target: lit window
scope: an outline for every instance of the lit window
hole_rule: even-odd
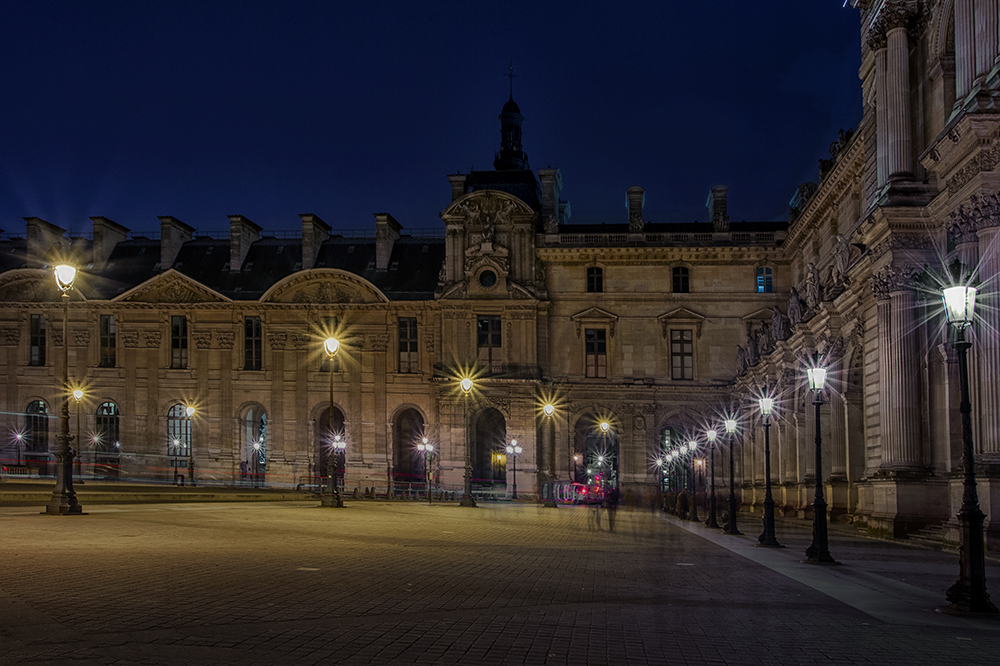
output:
[[[769,267],[757,267],[756,272],[756,293],[771,293],[773,290],[773,278],[772,269]]]

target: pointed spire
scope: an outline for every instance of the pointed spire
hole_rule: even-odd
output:
[[[500,151],[495,155],[494,166],[495,170],[526,170],[530,169],[527,156],[523,149],[521,141],[523,117],[518,106],[512,97],[512,81],[514,77],[512,61],[509,65],[507,76],[510,80],[509,89],[509,100],[505,103],[499,116],[501,123],[501,144]]]

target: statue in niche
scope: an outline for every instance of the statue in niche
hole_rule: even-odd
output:
[[[760,350],[757,338],[752,326],[752,324],[748,324],[747,331],[747,343],[748,357],[750,365],[756,365],[760,358]]]
[[[535,262],[535,284],[539,286],[544,287],[545,283],[546,273],[544,263],[540,259],[536,257]]]
[[[784,322],[784,318],[780,310],[777,306],[772,306],[772,313],[770,333],[774,342],[780,341],[786,339],[786,331]]]
[[[760,324],[758,336],[760,349],[761,353],[766,353],[772,350],[773,346],[773,342],[771,337],[769,328],[766,322],[761,321]]]
[[[831,288],[836,288],[845,286],[847,281],[847,273],[849,266],[850,243],[844,234],[838,234],[835,243],[833,251],[833,260],[831,278]]]
[[[790,292],[787,311],[787,315],[789,320],[789,327],[793,328],[801,321],[802,313],[802,306],[800,297],[795,287],[791,287]]]
[[[747,353],[743,346],[737,344],[737,353],[736,362],[738,374],[742,375],[748,369]]]
[[[495,239],[496,225],[496,220],[494,216],[486,214],[482,218],[483,241],[493,244]]]
[[[810,262],[807,267],[806,284],[806,304],[809,310],[815,310],[821,302],[822,294],[822,288],[818,269],[814,262]]]

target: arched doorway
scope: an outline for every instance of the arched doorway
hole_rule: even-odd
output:
[[[314,446],[316,465],[314,473],[316,487],[324,486],[328,477],[328,463],[332,449],[332,444],[336,435],[340,435],[342,440],[346,440],[345,425],[345,418],[343,413],[338,407],[333,406],[332,431],[331,427],[330,408],[324,409],[320,415],[316,425]],[[344,451],[338,451],[335,461],[337,473],[338,483],[343,480],[346,455]]]
[[[25,465],[36,468],[39,474],[43,475],[51,473],[49,469],[48,441],[49,437],[49,409],[46,402],[42,400],[35,400],[28,405],[25,414],[25,425],[22,438],[24,449],[24,455]]]
[[[426,474],[423,455],[418,452],[417,445],[424,435],[424,423],[423,418],[418,410],[410,408],[404,410],[397,416],[393,429],[393,484],[394,490],[401,491],[408,489],[424,488],[426,481]]]
[[[598,487],[605,492],[620,488],[619,463],[619,440],[617,423],[593,414],[589,414],[582,417],[577,421],[574,432],[574,470],[576,482]],[[606,431],[601,428],[601,422],[608,424]]]
[[[494,489],[499,485],[506,486],[506,455],[504,451],[506,440],[506,424],[503,415],[495,408],[489,408],[477,415],[473,431],[474,438],[471,444],[472,482],[474,490]]]
[[[241,479],[256,488],[262,486],[266,477],[266,471],[268,444],[267,419],[267,412],[260,405],[252,405],[245,411],[242,421],[242,425],[245,455],[241,467]]]
[[[684,462],[684,456],[665,463],[661,475],[661,491],[668,492],[673,491],[689,490],[687,468]],[[684,430],[678,426],[668,424],[661,427],[659,435],[659,450],[656,457],[666,460],[667,455],[674,451],[675,455],[680,455],[681,447],[686,446],[687,440],[684,436]]]
[[[121,468],[120,453],[120,414],[117,405],[110,401],[105,401],[98,406],[95,416],[96,430],[93,437],[94,447],[94,474],[112,478],[120,477]]]

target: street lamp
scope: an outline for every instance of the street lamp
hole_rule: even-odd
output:
[[[340,495],[337,482],[337,469],[336,452],[344,448],[336,446],[341,440],[341,435],[333,435],[334,431],[334,360],[341,347],[340,341],[334,337],[329,337],[324,342],[323,347],[329,361],[329,392],[328,423],[329,431],[333,438],[327,461],[328,492],[321,500],[321,507],[343,508],[344,504]]]
[[[428,503],[432,504],[432,474],[430,464],[430,460],[433,455],[434,449],[434,445],[430,443],[427,437],[423,437],[421,442],[417,444],[418,451],[422,452],[424,456],[425,475],[427,480],[427,493]]]
[[[714,528],[719,528],[717,520],[717,505],[715,483],[715,456],[717,433],[716,429],[710,429],[706,431],[706,438],[709,444],[711,459],[711,492],[709,500],[709,517],[705,525]]]
[[[513,485],[511,498],[514,500],[518,499],[517,493],[516,474],[516,462],[517,458],[523,451],[522,447],[518,444],[516,439],[512,439],[511,444],[506,445],[506,451],[509,457],[512,457],[513,461]]]
[[[188,420],[188,445],[189,449],[188,468],[188,475],[190,480],[191,486],[196,486],[195,475],[195,464],[193,456],[193,430],[191,420],[195,412],[195,407],[188,405],[185,409],[185,414]]]
[[[769,397],[760,397],[758,401],[759,410],[764,419],[765,441],[765,492],[763,525],[765,530],[758,538],[759,545],[773,547],[783,547],[776,539],[775,535],[774,512],[774,503],[771,488],[770,454],[769,437],[770,417],[773,411],[774,399]]]
[[[737,526],[737,505],[735,493],[734,476],[734,440],[738,422],[734,419],[726,419],[725,424],[726,432],[729,437],[729,496],[728,501],[729,521],[725,528],[725,532],[732,535],[742,535]]]
[[[543,440],[544,444],[548,445],[546,454],[549,462],[549,488],[548,495],[543,502],[543,507],[552,508],[558,508],[555,497],[555,483],[556,479],[555,468],[555,436],[552,420],[555,410],[554,404],[547,403],[542,406],[542,411],[546,419],[544,432],[547,438],[547,442]]]
[[[465,464],[464,487],[463,497],[460,502],[460,506],[467,507],[476,507],[477,505],[472,495],[472,491],[471,476],[472,472],[471,453],[471,444],[469,435],[468,406],[469,397],[474,385],[472,379],[468,377],[463,377],[459,383],[460,388],[463,393],[463,407],[464,421],[463,425],[465,444]]]
[[[62,338],[63,345],[62,374],[62,400],[60,418],[60,431],[56,438],[58,445],[56,456],[56,484],[51,497],[46,507],[46,513],[58,515],[78,515],[83,513],[75,492],[72,475],[73,452],[71,446],[73,437],[69,432],[69,400],[71,391],[68,379],[68,316],[69,292],[73,287],[76,275],[76,268],[67,264],[61,264],[54,267],[54,273],[57,286],[60,291],[63,305]]]
[[[700,521],[697,510],[697,490],[694,466],[695,466],[694,453],[698,446],[696,440],[690,440],[687,445],[687,449],[689,458],[689,466],[691,482],[691,507],[688,518],[693,521]]]
[[[822,392],[826,382],[827,368],[817,364],[807,369],[807,373],[809,388],[814,392],[815,422],[815,464],[816,486],[814,505],[814,523],[812,544],[806,549],[807,563],[824,563],[837,564],[836,560],[830,554],[828,544],[827,513],[827,505],[824,498],[822,470],[821,435],[820,413],[822,402]]]
[[[253,479],[253,488],[259,488],[259,460],[261,445],[259,441],[254,441],[252,446],[253,452],[253,465],[252,469]]]
[[[947,590],[946,595],[949,605],[939,609],[947,612],[997,613],[998,609],[991,601],[987,590],[985,569],[984,516],[979,504],[975,468],[969,388],[967,353],[972,344],[965,339],[965,329],[973,322],[976,288],[968,286],[958,286],[942,289],[942,296],[948,323],[957,330],[953,347],[958,353],[964,472],[962,505],[958,515],[960,530],[960,571],[958,581]]]
[[[75,461],[77,481],[81,484],[85,484],[82,478],[82,445],[80,419],[81,421],[81,403],[84,393],[80,388],[73,391],[73,396],[76,402],[76,440],[77,446],[75,452]]]

